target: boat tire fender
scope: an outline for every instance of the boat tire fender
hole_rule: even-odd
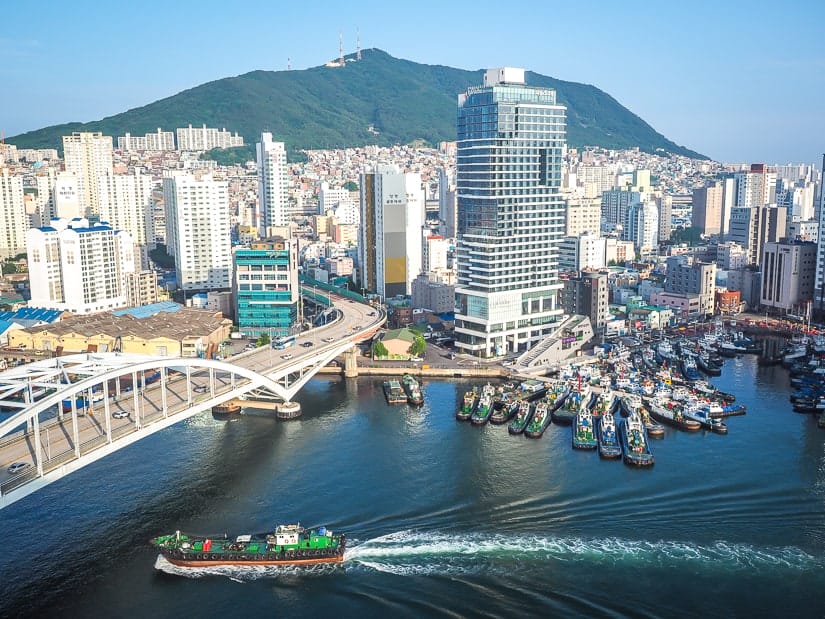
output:
[[[237,556],[235,555],[229,555],[228,559],[233,561],[237,560]]]

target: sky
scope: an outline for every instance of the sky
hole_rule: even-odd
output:
[[[591,84],[605,91],[672,141],[722,162],[821,163],[825,145],[825,39],[819,31],[825,21],[825,3],[820,0],[773,2],[732,0],[560,2],[553,0],[494,2],[376,1],[346,2],[251,0],[241,3],[201,0],[118,2],[43,0],[42,2],[5,2],[0,39],[0,129],[8,136],[62,122],[98,120],[207,82],[256,70],[300,69],[316,66],[338,56],[338,36],[342,32],[346,54],[355,51],[357,31],[362,49],[377,47],[400,59],[472,70],[488,67],[515,66],[565,80]]]

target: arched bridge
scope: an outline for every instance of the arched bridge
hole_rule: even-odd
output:
[[[338,320],[321,328],[300,335],[294,345],[280,351],[268,346],[244,353],[224,361],[117,353],[87,353],[42,360],[0,373],[0,406],[12,414],[0,424],[0,509],[95,461],[161,430],[230,399],[252,394],[278,398],[288,402],[319,369],[341,354],[351,350],[354,343],[370,337],[385,321],[384,313],[369,306],[342,301]]]

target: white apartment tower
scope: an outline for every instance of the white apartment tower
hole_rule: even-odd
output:
[[[561,194],[566,108],[558,104],[555,90],[525,85],[524,69],[501,68],[486,70],[483,86],[472,87],[458,97],[457,138],[457,270],[455,331],[457,348],[480,357],[500,356],[508,352],[526,350],[554,332],[563,312],[556,299],[562,286],[558,277],[558,246],[565,229],[564,201]]]
[[[24,202],[23,181],[22,176],[12,175],[7,168],[0,168],[0,258],[9,258],[25,251],[26,232],[29,228],[29,219],[26,213]]]
[[[80,314],[90,314],[124,307],[128,304],[127,277],[135,271],[133,241],[128,233],[115,230],[105,223],[90,225],[87,219],[80,218],[72,221],[61,219],[52,221],[50,226],[30,229],[27,236],[27,249],[31,291],[30,306],[62,310]]]
[[[98,176],[113,173],[113,144],[111,136],[104,136],[99,132],[76,132],[69,136],[63,136],[63,142],[65,166],[66,171],[77,176],[80,193],[80,205],[83,211],[83,215],[96,215],[100,213],[99,207]]]
[[[425,198],[420,173],[401,173],[396,165],[377,165],[373,171],[362,173],[360,179],[361,201],[361,221],[359,245],[359,280],[366,289],[385,297],[411,294],[413,281],[422,270],[422,227],[425,222]]]
[[[256,144],[257,158],[258,192],[258,204],[257,225],[261,237],[270,237],[270,228],[286,226],[289,222],[287,186],[287,168],[285,144],[281,142],[272,142],[272,133],[264,132],[261,136],[261,141]]]
[[[229,289],[232,269],[232,258],[230,248],[230,227],[227,183],[213,180],[210,174],[198,178],[189,174],[170,172],[163,177],[163,191],[166,214],[166,229],[167,253],[175,257],[178,286],[185,291]]]
[[[147,250],[154,247],[154,238],[152,212],[152,191],[153,185],[151,177],[143,174],[137,169],[134,174],[124,175],[103,175],[98,178],[99,188],[100,218],[116,229],[129,232],[138,248],[141,265],[147,268],[148,262]]]
[[[625,239],[632,241],[637,252],[642,253],[647,253],[654,250],[658,247],[658,235],[659,229],[658,210],[655,202],[649,200],[642,202],[634,203],[630,208],[627,217],[627,228],[625,232]]]

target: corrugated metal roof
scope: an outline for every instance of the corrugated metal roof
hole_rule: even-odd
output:
[[[0,312],[0,320],[21,321],[38,321],[47,323],[51,323],[58,319],[64,313],[60,310],[28,307],[24,307],[12,312]]]
[[[128,315],[134,318],[141,319],[151,317],[163,312],[168,313],[178,312],[183,306],[172,301],[163,301],[143,306],[113,311],[111,315],[118,316]]]

